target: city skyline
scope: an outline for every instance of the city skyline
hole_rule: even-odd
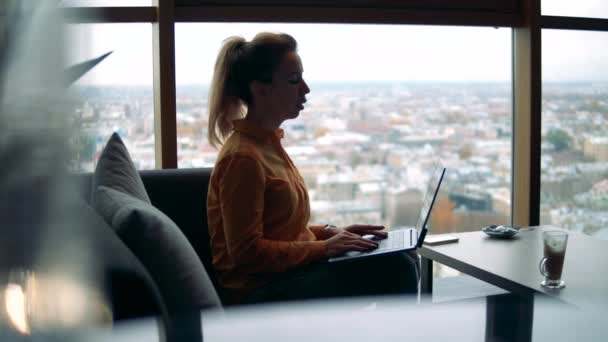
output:
[[[435,230],[445,232],[465,230],[491,224],[503,224],[511,219],[512,95],[509,83],[475,84],[419,82],[395,83],[369,82],[358,85],[339,83],[318,87],[297,120],[290,120],[282,125],[285,131],[284,146],[306,181],[311,199],[311,217],[316,221],[345,223],[352,221],[382,222],[392,225],[407,225],[420,200],[417,186],[424,183],[424,173],[435,158],[439,156],[450,170],[439,200],[437,214],[433,217]],[[604,210],[608,205],[608,140],[604,136],[603,128],[608,120],[608,103],[605,99],[608,83],[551,84],[543,89],[541,223],[555,224],[608,240],[608,229],[603,228],[608,220]],[[115,131],[121,135],[139,169],[155,168],[155,139],[152,90],[148,87],[94,86],[75,86],[83,100],[77,104],[75,119],[81,135],[75,137],[76,169],[90,171],[107,138]],[[177,115],[178,167],[213,167],[218,152],[206,142],[208,104],[202,88],[178,86]]]

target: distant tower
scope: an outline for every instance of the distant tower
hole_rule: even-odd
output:
[[[127,104],[125,104],[123,108],[124,112],[126,118],[133,118],[133,114],[130,106],[127,102]]]

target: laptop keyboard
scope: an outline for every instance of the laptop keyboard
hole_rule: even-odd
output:
[[[414,244],[417,238],[417,232],[413,229],[397,229],[399,230],[389,231],[388,239],[376,240],[379,244],[378,248],[363,252],[355,251],[350,251],[345,253],[345,256],[340,256],[329,259],[339,260],[350,257],[361,255],[373,255],[382,253],[387,251],[398,250],[405,248],[409,248],[414,247]],[[405,240],[410,241],[406,244]]]
[[[392,231],[387,241],[387,244],[385,248],[393,249],[394,248],[399,248],[403,246],[404,244],[405,235],[405,231],[403,230]]]

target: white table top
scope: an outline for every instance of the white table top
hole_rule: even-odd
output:
[[[598,300],[608,301],[608,241],[598,240],[582,234],[570,232],[567,247],[562,278],[566,283],[566,287],[560,290],[549,290],[539,285],[543,278],[539,271],[539,263],[543,256],[542,231],[560,228],[549,226],[538,226],[523,229],[511,239],[498,239],[489,237],[481,231],[451,234],[459,237],[459,242],[435,246],[424,246],[417,251],[421,256],[431,259],[504,289],[522,295],[530,295],[536,293],[543,293],[560,299],[561,301],[579,306],[591,305]]]

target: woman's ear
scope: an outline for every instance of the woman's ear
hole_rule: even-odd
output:
[[[249,86],[250,92],[253,98],[257,98],[260,99],[266,96],[267,92],[267,85],[262,82],[255,80],[254,80],[250,82]]]

